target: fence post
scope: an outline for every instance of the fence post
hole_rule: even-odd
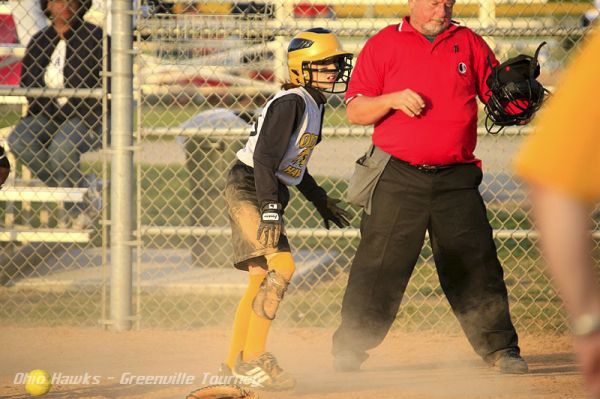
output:
[[[480,3],[479,14],[479,20],[481,28],[495,27],[497,22],[496,19],[496,0],[485,0]],[[485,38],[489,46],[495,51],[496,49],[496,38],[489,36]]]
[[[111,57],[112,61],[111,81],[112,102],[111,106],[112,128],[112,137],[111,178],[112,182],[111,201],[111,264],[110,291],[110,314],[112,331],[124,331],[132,328],[132,259],[133,195],[133,70],[132,44],[133,40],[132,19],[132,2],[125,0],[112,0],[112,11],[113,20]]]

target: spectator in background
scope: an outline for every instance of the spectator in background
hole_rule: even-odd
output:
[[[9,0],[9,6],[16,26],[19,43],[26,47],[34,34],[39,31],[48,26],[48,22],[40,6],[40,0]],[[106,24],[108,35],[112,34],[112,17],[110,12],[112,3],[112,0],[92,0],[91,11],[96,11],[94,20],[99,24],[102,18],[106,16]],[[142,12],[148,13],[155,10],[159,12],[165,12],[164,7],[156,0],[152,1],[146,1],[142,6]],[[133,0],[132,7],[133,11],[137,9],[137,0]],[[134,16],[134,26],[135,24],[136,16]]]
[[[50,187],[75,187],[83,185],[80,164],[81,154],[101,146],[102,103],[100,99],[90,98],[66,98],[28,97],[28,113],[16,126],[9,137],[11,151],[39,178]],[[103,39],[104,33],[100,27],[83,21],[83,17],[91,5],[91,0],[41,0],[41,9],[51,21],[51,25],[37,32],[29,42],[22,63],[20,86],[31,88],[100,88],[102,84]],[[81,205],[67,204],[70,218],[67,223],[76,227],[85,228],[92,219],[84,213]]]
[[[516,161],[517,172],[531,184],[534,215],[541,235],[541,244],[549,266],[573,320],[573,332],[577,341],[577,353],[586,384],[595,398],[600,398],[600,290],[598,286],[597,263],[592,257],[593,244],[589,233],[591,207],[600,197],[600,116],[598,104],[595,97],[600,88],[600,75],[597,70],[600,63],[600,32],[596,32],[583,51],[582,56],[573,63],[544,113],[539,127],[523,148]]]

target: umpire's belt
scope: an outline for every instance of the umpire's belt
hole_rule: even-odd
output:
[[[413,164],[407,161],[400,159],[396,157],[392,156],[391,160],[395,162],[413,167],[417,169],[426,173],[436,173],[440,171],[449,169],[459,165],[461,165],[461,163],[450,164],[446,165],[429,165],[425,164],[419,165]]]

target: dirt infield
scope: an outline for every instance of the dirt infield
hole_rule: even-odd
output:
[[[374,351],[360,373],[341,374],[333,372],[330,353],[332,331],[319,329],[274,329],[270,335],[269,349],[277,356],[282,366],[296,376],[297,388],[285,393],[260,392],[260,399],[304,398],[349,399],[401,398],[406,399],[469,398],[509,398],[513,399],[536,398],[585,398],[572,353],[573,349],[569,338],[523,336],[521,341],[523,356],[528,360],[531,370],[530,375],[504,376],[488,368],[473,352],[463,335],[412,334],[397,332],[390,334],[382,345]],[[30,398],[22,384],[15,383],[22,373],[41,368],[54,375],[55,384],[47,398],[142,398],[146,399],[183,398],[192,390],[207,384],[226,355],[230,330],[204,329],[196,331],[150,331],[115,333],[97,330],[66,328],[28,328],[4,327],[0,330],[2,353],[0,365],[0,398]],[[190,384],[140,384],[139,376],[165,380],[170,377],[175,382],[195,381]],[[88,385],[81,383],[87,378]]]

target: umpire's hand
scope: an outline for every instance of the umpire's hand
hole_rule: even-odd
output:
[[[425,106],[425,102],[420,95],[410,89],[406,89],[401,91],[386,94],[388,103],[391,109],[403,111],[407,116],[414,117],[420,115],[422,111]]]

